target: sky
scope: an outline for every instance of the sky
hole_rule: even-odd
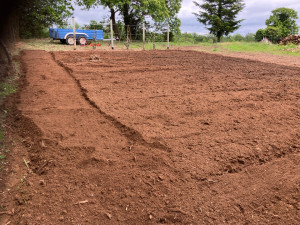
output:
[[[292,8],[292,9],[296,10],[300,18],[300,0],[244,0],[246,5],[242,12],[238,15],[238,19],[246,19],[241,23],[241,27],[235,32],[244,35],[248,33],[255,33],[258,29],[267,27],[265,25],[266,18],[267,20],[271,14],[271,11],[277,8],[282,7]],[[193,0],[182,0],[182,6],[178,16],[181,21],[181,32],[204,34],[208,33],[207,29],[205,29],[204,25],[199,23],[193,13],[198,11],[198,8],[194,6]],[[89,11],[83,10],[80,6],[75,6],[74,16],[77,23],[82,26],[82,25],[89,24],[90,19],[91,20],[101,21],[104,17],[109,15],[109,11],[101,6],[94,9],[90,9]],[[300,19],[298,19],[297,22],[300,27]],[[201,2],[201,0],[196,0],[197,2]]]

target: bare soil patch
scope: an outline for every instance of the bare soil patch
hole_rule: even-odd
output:
[[[264,52],[240,52],[230,51],[222,49],[218,49],[218,50],[213,52],[213,47],[211,46],[207,47],[203,46],[188,46],[178,47],[174,46],[173,49],[180,50],[189,50],[205,52],[210,53],[215,55],[216,54],[226,56],[251,60],[263,62],[267,63],[271,63],[281,65],[295,67],[300,67],[300,56],[278,55],[273,54]]]
[[[22,56],[24,78],[17,106],[12,110],[10,118],[13,134],[20,139],[16,144],[27,160],[30,170],[25,165],[12,169],[16,177],[27,171],[21,184],[16,179],[9,181],[0,204],[6,204],[6,210],[1,214],[3,223],[11,222],[24,224],[222,224],[300,224],[300,75],[300,68],[190,51],[124,51],[106,52],[102,51],[64,52],[25,51]],[[18,162],[23,161],[15,153]]]

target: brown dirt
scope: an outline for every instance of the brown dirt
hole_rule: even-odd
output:
[[[261,52],[238,52],[230,51],[223,49],[218,49],[217,51],[213,52],[213,47],[195,46],[189,46],[175,47],[175,46],[171,48],[173,49],[180,50],[191,50],[204,52],[226,56],[246,59],[258,61],[268,63],[278,64],[281,65],[295,67],[300,67],[300,56],[294,55],[296,56],[284,55],[277,55],[269,53]]]
[[[39,224],[253,224],[300,224],[300,69],[248,60],[190,51],[140,51],[136,52],[118,51],[63,52],[25,51],[22,56],[23,76],[17,107],[12,104],[10,116],[12,139],[18,137],[13,143],[15,147],[11,154],[12,174],[2,195],[0,202],[5,208],[0,215],[0,223]],[[29,162],[29,169],[25,166],[24,159]]]

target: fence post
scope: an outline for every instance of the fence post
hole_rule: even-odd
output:
[[[145,23],[143,23],[143,50],[145,50]]]
[[[111,38],[111,48],[114,49],[113,38],[113,24],[112,20],[110,20],[110,24]]]
[[[169,27],[169,23],[168,22],[167,29],[167,48],[168,50],[170,46],[169,45],[169,29],[170,31]]]
[[[74,50],[76,50],[76,38],[75,25],[75,19],[73,15],[72,19],[73,27],[73,36],[74,46]]]
[[[129,34],[130,30],[129,25],[127,25],[127,41],[129,44]]]

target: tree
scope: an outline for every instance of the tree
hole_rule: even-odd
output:
[[[265,29],[261,29],[257,30],[257,31],[255,35],[255,40],[259,42],[259,41],[263,40],[263,39],[266,35]]]
[[[298,34],[299,30],[299,28],[296,23],[296,19],[298,19],[298,17],[297,12],[293,9],[286,8],[282,7],[283,8],[278,8],[272,11],[272,15],[266,21],[267,28],[268,27],[274,27],[280,29],[280,34],[281,32],[282,37],[285,37],[292,34]]]
[[[180,30],[181,22],[179,18],[177,17],[177,13],[178,13],[181,7],[181,1],[183,0],[166,0],[166,4],[168,15],[168,17],[162,21],[160,21],[156,22],[157,26],[159,23],[159,26],[167,28],[166,27],[166,25],[169,24],[170,30],[170,37],[176,34],[180,34],[181,31]],[[171,41],[171,38],[170,39]]]
[[[89,25],[87,25],[85,26],[89,28],[87,29],[98,30],[104,30],[104,28],[103,24],[96,22],[98,21],[92,20],[91,20]]]
[[[138,27],[142,22],[144,22],[146,17],[150,17],[154,22],[172,22],[171,29],[178,31],[180,24],[179,20],[176,16],[181,6],[181,0],[77,0],[77,5],[84,6],[88,9],[94,7],[98,5],[102,5],[110,9],[111,17],[113,24],[113,29],[116,37],[120,36],[116,20],[116,16],[117,12],[122,18],[127,31],[127,25],[130,29],[131,36],[136,36]]]
[[[270,26],[265,29],[265,37],[266,37],[271,41],[274,43],[275,43],[282,37],[282,33],[280,28],[278,27]]]
[[[103,30],[104,34],[104,38],[109,38],[110,26],[109,21],[110,20],[105,17],[103,17],[103,19],[98,22],[94,20],[90,20],[89,24],[85,24],[83,27],[84,29],[99,30]]]
[[[217,37],[217,41],[220,42],[222,36],[233,32],[239,28],[239,24],[244,20],[237,20],[237,14],[242,11],[245,6],[242,0],[202,0],[204,1],[203,5],[195,1],[194,2],[195,5],[200,8],[199,13],[194,13],[196,16],[198,21],[206,26],[210,26],[207,28],[211,33]]]
[[[120,10],[126,27],[129,26],[130,30],[131,37],[135,39],[136,39],[137,32],[139,28],[138,27],[145,19],[146,16],[150,16],[155,22],[162,21],[163,21],[163,19],[168,17],[168,12],[164,0],[132,0],[127,2],[122,6]]]
[[[251,33],[247,33],[244,38],[245,41],[248,42],[254,42],[255,40],[255,34]]]
[[[67,20],[72,14],[73,8],[70,0],[30,0],[26,1],[20,1],[18,15],[19,13],[20,29],[20,37],[38,37],[44,34],[43,33],[44,29],[54,24],[61,25],[65,25]]]
[[[240,42],[244,40],[244,37],[240,34],[236,34],[232,36],[232,40],[235,41]]]
[[[126,1],[120,0],[76,0],[76,1],[79,6],[83,6],[87,9],[88,9],[101,5],[109,9],[110,11],[110,19],[112,20],[113,26],[113,30],[117,38],[120,38],[119,32],[118,28],[116,24],[116,14],[119,10],[119,9],[124,3],[125,2],[129,1],[127,0]]]
[[[296,34],[299,32],[299,28],[296,23],[296,19],[298,19],[298,16],[296,11],[292,9],[286,8],[278,8],[274,10],[273,10],[271,15],[266,21],[267,28],[265,29],[260,29],[256,32],[255,39],[258,41],[260,41],[265,37],[272,41],[274,43],[278,42],[281,39],[292,34]]]

